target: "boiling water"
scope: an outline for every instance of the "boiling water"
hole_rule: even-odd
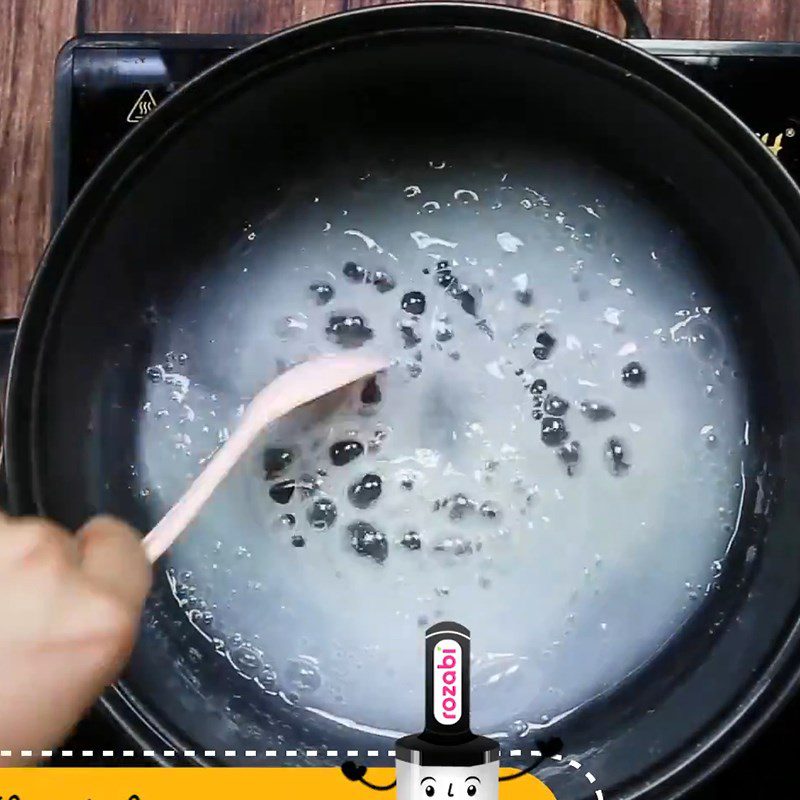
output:
[[[363,397],[355,390],[334,414],[311,410],[276,428],[235,472],[166,560],[175,594],[193,624],[209,637],[209,651],[263,689],[265,703],[286,701],[363,728],[408,732],[421,727],[423,628],[448,617],[469,625],[473,634],[473,728],[523,733],[568,713],[645,663],[685,622],[714,582],[736,523],[745,414],[735,354],[722,310],[702,277],[700,259],[678,229],[617,177],[554,152],[540,152],[512,169],[473,153],[456,161],[385,165],[348,175],[343,206],[342,169],[298,190],[265,217],[241,222],[240,243],[225,268],[200,276],[168,323],[157,326],[159,359],[148,371],[140,441],[141,491],[157,516],[172,504],[234,425],[247,399],[289,363],[346,345],[374,349],[394,359],[392,368]],[[264,448],[291,452],[291,464],[264,477]]]

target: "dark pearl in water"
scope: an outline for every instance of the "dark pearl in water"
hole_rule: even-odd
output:
[[[348,490],[348,497],[350,501],[355,507],[363,510],[374,504],[380,496],[382,491],[382,479],[376,474],[368,473],[355,483],[350,486]]]
[[[562,443],[568,436],[568,431],[562,418],[556,417],[545,417],[542,421],[541,438],[544,443],[549,446],[556,446]]]
[[[449,499],[450,508],[449,513],[450,519],[456,521],[461,519],[475,511],[476,504],[463,494],[456,494]]]
[[[411,349],[417,346],[422,340],[414,326],[411,322],[406,321],[399,324],[399,327],[403,342],[404,349]]]
[[[617,477],[625,475],[631,466],[626,461],[625,446],[621,440],[613,437],[607,441],[605,448],[605,458],[611,474]]]
[[[263,458],[263,465],[266,479],[273,479],[277,477],[282,473],[291,465],[294,459],[294,454],[290,449],[281,447],[276,447],[265,450]]]
[[[319,306],[325,305],[333,299],[335,292],[331,285],[323,282],[315,282],[310,285],[309,292]]]
[[[396,285],[394,278],[388,273],[380,270],[375,272],[373,279],[373,282],[378,292],[385,293],[394,289]]]
[[[546,331],[542,331],[536,337],[537,345],[533,349],[533,355],[538,360],[545,360],[549,358],[556,344],[556,339]]]
[[[416,531],[409,531],[402,536],[401,543],[403,546],[410,550],[419,550],[421,547],[421,539],[419,535]]]
[[[347,278],[353,282],[361,283],[365,281],[367,276],[366,270],[355,262],[349,261],[344,264],[343,273]]]
[[[359,347],[374,336],[372,329],[368,327],[363,317],[359,315],[332,315],[330,319],[326,332],[333,341],[344,348],[354,348]]]
[[[637,387],[643,385],[646,379],[646,374],[644,369],[639,362],[633,362],[629,363],[622,368],[622,381],[626,386],[633,387]]]
[[[362,444],[357,441],[350,440],[348,441],[341,441],[336,443],[331,446],[329,452],[332,463],[336,466],[344,466],[363,454],[364,448]]]
[[[545,412],[546,413],[552,416],[564,416],[569,408],[569,404],[557,395],[551,394],[546,397],[543,407]]]
[[[453,283],[454,279],[452,272],[447,261],[439,261],[436,266],[436,281],[440,287],[447,288]]]
[[[565,466],[568,475],[571,476],[574,474],[580,459],[580,445],[578,441],[573,441],[560,447],[557,452],[558,457]]]
[[[410,314],[419,315],[425,312],[426,304],[426,299],[424,293],[417,291],[410,291],[404,295],[401,302],[401,306],[404,311]]]
[[[358,521],[348,525],[347,529],[352,547],[359,555],[373,558],[377,563],[382,563],[388,555],[388,545],[385,535],[366,522]]]
[[[597,422],[609,420],[615,416],[614,410],[609,406],[595,400],[587,400],[581,402],[580,407],[581,413],[589,420],[593,422]]]
[[[376,378],[373,377],[367,380],[362,390],[360,398],[362,403],[366,405],[372,405],[380,402],[382,397],[380,387],[378,386]]]
[[[531,395],[542,397],[547,390],[548,386],[546,380],[540,378],[535,380],[534,380],[530,388]]]
[[[337,510],[333,500],[327,497],[318,497],[307,511],[307,519],[311,526],[319,530],[324,530],[330,528],[334,523],[337,517]]]
[[[276,502],[280,504],[287,504],[291,499],[295,490],[295,480],[287,480],[276,483],[270,487],[269,492],[270,497]]]

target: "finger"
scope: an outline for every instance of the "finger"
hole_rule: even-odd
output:
[[[81,559],[81,567],[84,574],[102,588],[121,599],[132,608],[138,611],[143,605],[152,582],[152,571],[141,543],[140,536],[133,528],[120,520],[109,516],[98,516],[86,523],[77,533]]]
[[[0,551],[4,563],[8,564],[14,561],[39,561],[47,555],[66,558],[68,563],[76,564],[78,560],[78,549],[74,537],[65,529],[53,522],[35,517],[6,517],[0,520]]]

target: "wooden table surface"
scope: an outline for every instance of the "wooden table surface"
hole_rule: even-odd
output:
[[[49,213],[50,118],[53,62],[60,45],[73,35],[77,0],[0,0],[0,319],[18,315],[30,278],[47,240]],[[349,8],[380,4],[386,0],[88,0],[86,7],[87,30],[100,32],[141,31],[208,32],[271,32],[293,24]],[[800,40],[800,0],[638,0],[654,36],[665,38]],[[611,0],[511,0],[511,4],[560,15],[617,34],[622,34],[621,18]]]

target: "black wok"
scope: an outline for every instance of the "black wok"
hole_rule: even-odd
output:
[[[566,752],[590,767],[610,797],[676,796],[715,768],[760,727],[795,687],[799,666],[797,617],[800,594],[800,466],[796,444],[800,419],[800,196],[794,183],[752,134],[712,98],[663,63],[605,35],[545,16],[470,4],[426,4],[369,10],[326,19],[275,36],[223,62],[186,86],[135,129],[106,160],[69,211],[42,260],[22,316],[10,375],[5,414],[5,454],[11,508],[15,514],[41,513],[74,527],[99,510],[118,514],[145,530],[154,523],[154,508],[132,488],[137,471],[146,469],[136,443],[147,366],[153,362],[154,330],[169,327],[177,300],[193,292],[196,327],[192,367],[207,385],[224,387],[230,379],[227,361],[207,345],[209,319],[225,321],[217,302],[200,291],[208,274],[238,274],[247,238],[231,225],[279,214],[283,199],[317,172],[340,164],[365,165],[395,149],[409,154],[434,144],[445,159],[465,143],[496,142],[508,153],[547,140],[583,153],[634,183],[643,196],[679,221],[706,255],[708,276],[728,306],[748,375],[750,421],[741,516],[720,580],[682,629],[627,680],[546,730],[563,738]],[[108,712],[146,749],[201,763],[325,763],[341,759],[306,755],[308,750],[380,749],[382,762],[391,740],[306,715],[293,704],[269,704],[219,658],[205,656],[214,645],[198,633],[174,599],[168,576],[159,570],[140,641],[125,679],[103,700]],[[224,300],[234,317],[248,301],[244,288]],[[571,783],[558,796],[585,794],[585,783]],[[342,168],[340,193],[357,191]],[[521,609],[514,625],[524,625],[528,610]]]

